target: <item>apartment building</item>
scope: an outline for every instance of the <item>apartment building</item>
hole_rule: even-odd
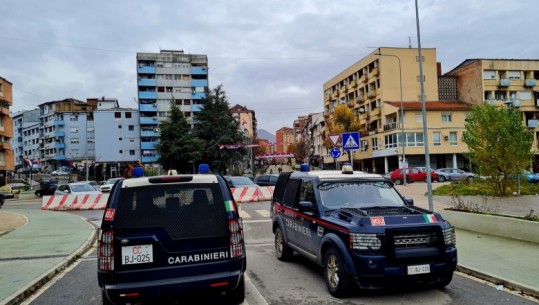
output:
[[[289,145],[294,144],[295,142],[295,136],[294,129],[287,127],[282,127],[276,131],[276,135],[275,152],[278,154],[285,154],[290,152],[289,149]]]
[[[245,171],[251,171],[254,165],[255,160],[255,156],[253,152],[253,145],[255,145],[255,141],[257,138],[257,121],[255,111],[249,109],[245,106],[237,104],[229,109],[232,116],[238,124],[240,131],[243,135],[244,140],[242,144],[247,148],[247,154],[244,160]]]
[[[385,173],[406,163],[410,166],[425,166],[425,158],[424,137],[418,50],[411,48],[390,48],[382,47],[375,50],[323,84],[324,100],[324,115],[327,121],[326,126],[331,126],[334,110],[338,105],[345,104],[352,109],[360,122],[360,149],[353,152],[353,160],[355,168],[369,172]],[[465,167],[468,160],[464,157],[469,148],[461,141],[465,116],[471,106],[459,101],[447,101],[456,95],[455,80],[449,76],[444,78],[440,87],[441,67],[436,59],[436,50],[432,48],[423,48],[422,57],[426,118],[428,129],[427,140],[430,152],[431,168],[450,167]],[[324,163],[334,163],[333,158],[325,156]],[[332,130],[327,130],[329,136]]]
[[[11,114],[13,125],[14,135],[12,141],[12,149],[14,153],[15,167],[14,166],[15,172],[20,173],[26,172],[30,170],[30,166],[27,160],[31,160],[32,167],[41,168],[39,150],[40,146],[39,145],[39,109],[32,109],[34,110],[23,111]]]
[[[11,142],[13,137],[13,124],[10,115],[10,108],[13,104],[12,83],[0,76],[0,101],[1,105],[0,110],[0,185],[5,185],[7,181],[7,171],[14,171],[14,154],[11,146]]]
[[[537,128],[539,120],[539,60],[515,59],[468,59],[444,75],[457,78],[458,94],[459,100],[471,104],[479,105],[483,103],[516,108],[521,112],[523,122],[534,135],[533,149],[537,151],[539,147],[539,129]],[[535,170],[539,170],[539,155],[536,155],[533,162]]]
[[[208,60],[206,55],[186,54],[182,51],[172,50],[161,50],[160,53],[137,53],[136,61],[137,67],[138,106],[140,114],[141,163],[155,163],[159,158],[155,146],[159,138],[159,122],[168,117],[172,103],[179,107],[187,121],[192,126],[196,123],[193,119],[193,114],[201,110],[202,102],[209,92],[208,75]]]

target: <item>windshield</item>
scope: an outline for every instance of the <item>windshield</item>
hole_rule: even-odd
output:
[[[254,182],[248,178],[246,177],[231,177],[230,179],[231,183],[235,186],[250,186],[254,185]]]
[[[95,188],[93,187],[89,184],[77,184],[71,186],[72,192],[80,192],[95,191]]]
[[[324,182],[319,185],[320,194],[323,205],[329,209],[348,208],[388,207],[399,207],[404,205],[403,201],[396,191],[386,182],[344,182]]]

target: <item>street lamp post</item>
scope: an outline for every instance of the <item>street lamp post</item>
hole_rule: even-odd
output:
[[[403,100],[402,77],[401,61],[399,56],[391,54],[383,54],[382,55],[380,51],[374,54],[376,55],[393,57],[398,60],[399,72],[400,95],[400,120],[402,139],[403,143],[402,144],[402,163],[405,168],[404,178],[403,181],[403,185],[406,186],[406,177],[407,165],[405,151],[406,141],[406,137],[404,131],[404,121]],[[400,168],[400,163],[399,166]]]

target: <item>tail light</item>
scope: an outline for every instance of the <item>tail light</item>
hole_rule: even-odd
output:
[[[231,258],[235,258],[240,257],[244,255],[244,241],[242,224],[240,219],[234,219],[228,221],[229,236],[230,240],[229,247],[230,245],[230,250]]]
[[[110,271],[114,270],[114,246],[113,242],[114,238],[114,234],[112,230],[105,231],[101,231],[99,239],[98,250],[98,270]]]

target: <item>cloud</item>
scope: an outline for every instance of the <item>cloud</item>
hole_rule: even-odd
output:
[[[14,84],[14,111],[34,108],[41,103],[69,97],[80,99],[105,96],[119,99],[120,106],[136,108],[136,52],[157,52],[161,49],[183,50],[187,53],[208,55],[210,87],[223,84],[231,105],[240,104],[256,111],[259,127],[272,132],[284,126],[290,127],[298,116],[323,110],[323,83],[327,81],[371,52],[370,47],[417,47],[415,6],[413,1],[391,0],[344,0],[338,1],[316,0],[225,0],[221,1],[207,0],[188,1],[164,0],[156,2],[127,0],[82,2],[59,0],[53,2],[5,0],[1,9],[6,12],[0,20],[0,75]],[[522,0],[509,4],[500,0],[420,0],[419,9],[422,48],[437,48],[438,59],[445,73],[468,58],[535,58],[539,52],[539,42],[532,39],[531,19],[535,21],[536,1]]]

